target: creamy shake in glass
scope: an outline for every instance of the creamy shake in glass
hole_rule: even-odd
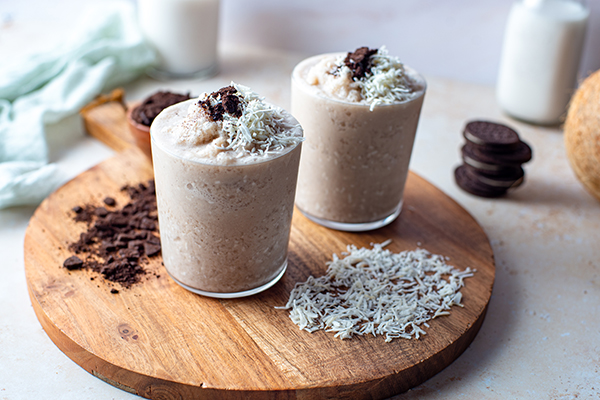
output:
[[[265,290],[277,282],[286,269],[288,246],[302,139],[302,129],[294,118],[283,110],[266,103],[248,88],[233,84],[216,92],[169,107],[157,116],[151,127],[151,134],[162,253],[166,270],[177,283],[189,290],[206,296],[226,298],[247,296]]]
[[[310,219],[329,228],[350,231],[361,231],[379,228],[392,222],[400,213],[409,163],[427,83],[418,73],[388,55],[386,49],[373,50],[363,47],[352,53],[333,53],[311,57],[299,63],[292,73],[292,113],[302,125],[306,139],[301,160],[296,203],[299,210]]]

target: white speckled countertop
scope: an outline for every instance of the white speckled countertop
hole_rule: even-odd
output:
[[[495,102],[493,86],[485,73],[479,83],[466,83],[457,76],[436,74],[435,68],[424,68],[428,89],[410,167],[456,200],[475,217],[489,237],[496,259],[496,280],[486,319],[475,341],[453,364],[425,383],[395,398],[399,400],[416,399],[600,399],[600,213],[600,203],[585,191],[570,169],[563,145],[563,136],[560,128],[541,128],[514,121],[502,114]],[[23,267],[23,237],[34,207],[18,207],[0,211],[0,239],[3,261],[0,268],[0,399],[132,399],[137,397],[113,387],[87,373],[63,354],[47,337],[35,316],[28,297]],[[533,160],[525,165],[526,180],[523,186],[502,199],[482,199],[464,193],[454,183],[453,170],[460,162],[461,132],[466,120],[482,118],[508,123],[533,147]],[[277,49],[271,42],[270,50],[248,47],[251,43],[223,44],[221,74],[207,81],[156,82],[146,77],[126,87],[128,100],[136,100],[160,88],[198,93],[217,88],[234,80],[251,87],[272,102],[289,107],[289,75],[293,66],[309,52]],[[53,159],[72,176],[111,156],[114,152],[82,133],[80,122],[75,116],[52,129],[63,132],[62,138],[53,144]],[[39,27],[32,27],[15,16],[12,28],[0,20],[0,54],[20,48]],[[486,7],[504,10],[504,14],[494,18],[496,29],[502,29],[509,1],[488,2]],[[493,31],[487,38],[495,38],[499,32]],[[479,13],[486,15],[482,5]],[[10,44],[3,42],[8,36]]]

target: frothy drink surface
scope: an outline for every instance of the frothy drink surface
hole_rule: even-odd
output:
[[[285,267],[300,154],[299,140],[280,149],[274,149],[261,153],[225,149],[228,145],[222,132],[214,131],[211,121],[201,120],[187,138],[190,129],[180,129],[191,122],[189,116],[198,106],[198,99],[181,103],[165,110],[157,117],[151,129],[159,221],[165,268],[175,280],[193,290],[211,293],[237,293],[261,287],[279,276]],[[302,137],[302,131],[291,116],[285,113],[287,134],[298,139]]]
[[[361,95],[353,80],[346,84],[341,79],[337,78],[328,65],[334,65],[344,54],[328,54],[305,59],[294,70],[292,80],[292,112],[302,125],[307,139],[302,154],[296,201],[297,207],[310,217],[348,224],[362,224],[380,220],[399,212],[411,154],[425,90],[425,82],[413,71],[407,68],[405,72],[412,80],[414,93],[406,100],[372,106]]]

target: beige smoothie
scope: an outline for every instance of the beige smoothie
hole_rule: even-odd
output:
[[[194,292],[213,297],[238,297],[253,294],[266,289],[275,283],[285,272],[302,137],[302,130],[295,119],[285,111],[268,104],[247,88],[233,84],[216,92],[177,104],[162,111],[152,124],[151,131],[158,212],[164,264],[169,274],[177,283]]]
[[[302,125],[306,139],[301,159],[296,204],[300,211],[314,221],[331,228],[352,231],[375,229],[393,221],[400,212],[409,163],[426,87],[424,79],[414,71],[388,56],[384,49],[372,50],[362,48],[353,53],[333,53],[308,58],[295,67],[292,77],[292,113]]]

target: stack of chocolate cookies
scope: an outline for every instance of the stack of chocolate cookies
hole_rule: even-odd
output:
[[[517,132],[507,126],[487,121],[473,121],[466,124],[463,134],[467,143],[461,148],[463,164],[455,169],[455,180],[459,187],[471,194],[482,197],[498,197],[506,193],[509,189],[514,188],[522,184],[524,179],[524,171],[521,165],[531,160],[532,154],[531,148],[519,138]]]

